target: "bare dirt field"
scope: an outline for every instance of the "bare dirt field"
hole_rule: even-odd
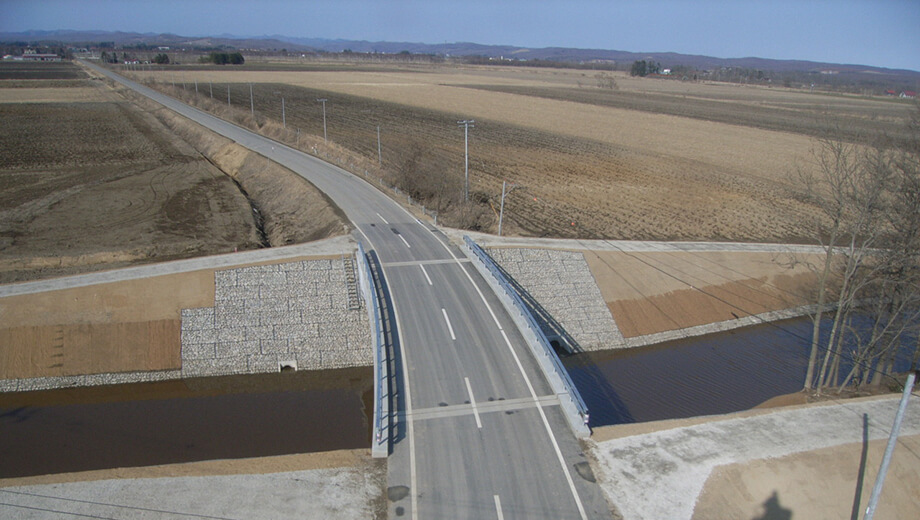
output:
[[[228,89],[232,105],[248,112],[251,81],[256,115],[280,122],[283,97],[288,131],[322,137],[322,107],[315,99],[326,98],[328,139],[364,158],[377,162],[376,129],[380,125],[384,177],[410,176],[431,209],[445,210],[439,190],[460,190],[463,174],[463,130],[456,125],[459,119],[476,119],[475,128],[470,131],[470,176],[475,199],[481,202],[486,214],[472,226],[495,232],[502,179],[519,186],[506,200],[504,233],[560,237],[806,242],[818,211],[801,197],[790,179],[799,168],[810,168],[812,138],[840,122],[853,135],[881,131],[897,134],[912,111],[910,103],[774,89],[637,78],[616,74],[619,90],[597,88],[592,72],[543,69],[432,66],[383,70],[200,70],[174,69],[137,73],[138,77],[158,80],[160,87],[194,96],[194,81],[198,82],[198,97],[226,105]]]
[[[168,121],[158,120],[156,107],[138,105],[99,80],[89,79],[80,67],[67,62],[44,64],[3,63],[0,67],[0,144],[0,177],[3,187],[0,197],[0,284],[136,264],[286,244],[334,235],[343,232],[341,216],[317,190],[289,171],[267,167],[247,152],[235,152],[229,173],[208,160],[194,145],[206,144],[206,132],[174,117]],[[245,187],[253,183],[262,190],[247,194]],[[289,200],[279,200],[277,193],[287,193]]]
[[[711,252],[659,253],[584,251],[585,257],[621,333],[627,338],[723,321],[805,305],[814,299],[809,294],[815,277],[802,256],[794,267],[787,265],[784,256],[770,253]]]
[[[213,305],[214,293],[213,271],[195,272],[27,295],[0,298],[0,378],[7,379],[102,373],[181,369],[180,317],[181,309]]]

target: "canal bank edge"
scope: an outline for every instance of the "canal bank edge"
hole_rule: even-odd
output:
[[[72,387],[158,381],[203,376],[271,372],[287,368],[310,370],[371,365],[368,322],[361,301],[351,292],[348,271],[356,243],[349,237],[338,237],[316,243],[187,260],[0,287],[0,315],[8,319],[0,324],[5,347],[2,352],[7,374],[16,363],[21,374],[32,363],[59,365],[54,369],[35,367],[36,377],[7,377],[0,379],[0,392],[19,392]],[[176,322],[175,338],[137,337],[126,346],[132,353],[114,370],[93,370],[107,364],[104,358],[82,360],[78,369],[67,375],[61,361],[67,351],[63,328],[117,328],[125,323],[154,318]],[[27,327],[56,329],[55,345],[16,344],[16,334]],[[110,347],[95,350],[83,340],[79,350],[69,352],[83,357],[106,356]],[[156,291],[156,305],[147,293],[161,281],[168,281],[164,290]],[[28,309],[42,320],[11,312],[13,308]],[[194,275],[192,285],[182,273]],[[201,295],[182,294],[190,288]],[[126,339],[101,338],[106,343]],[[203,275],[212,282],[200,284]],[[166,358],[153,364],[148,360]]]
[[[0,392],[26,391],[66,387],[156,381],[188,377],[276,371],[284,367],[305,370],[372,365],[372,356],[366,314],[361,308],[349,309],[345,255],[353,255],[354,241],[348,236],[299,246],[297,262],[284,262],[283,256],[261,261],[250,252],[236,254],[238,265],[223,257],[214,273],[214,305],[178,308],[181,317],[181,366],[163,370],[133,370],[0,380]],[[813,309],[808,306],[796,306],[631,337],[623,336],[613,315],[609,300],[609,289],[584,255],[598,249],[626,249],[621,242],[508,238],[509,248],[501,237],[476,234],[491,246],[490,252],[542,311],[546,335],[571,344],[577,352],[643,346],[804,315]],[[719,244],[682,246],[671,250],[662,243],[630,243],[629,248],[655,251],[661,254],[685,252],[688,247],[698,251],[730,249],[729,254],[739,258],[773,249],[774,254],[807,254],[815,252],[802,246],[751,245],[740,249]],[[196,262],[199,269],[208,263],[208,258],[174,262],[178,264]],[[311,249],[323,255],[319,260],[304,259]],[[551,248],[554,244],[566,247],[580,244],[580,251]],[[659,267],[659,276],[666,278],[674,275]],[[138,271],[144,268],[131,268],[117,271]],[[785,268],[777,263],[778,274]]]

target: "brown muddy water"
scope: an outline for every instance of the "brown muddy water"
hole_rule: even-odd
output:
[[[563,362],[590,411],[591,427],[728,413],[752,408],[773,397],[802,390],[810,348],[811,322],[807,319],[794,319],[780,322],[747,327],[732,331],[673,341],[646,347],[579,354],[564,358]]]
[[[132,467],[222,459],[231,459],[365,448],[370,445],[373,392],[373,372],[371,368],[350,369],[220,377],[0,395],[0,478],[18,477],[124,467]]]

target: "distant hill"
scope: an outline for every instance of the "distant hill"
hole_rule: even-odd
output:
[[[866,65],[825,63],[800,60],[777,60],[753,57],[723,58],[667,52],[633,52],[614,50],[566,48],[562,47],[528,48],[506,45],[487,45],[465,42],[435,44],[402,42],[376,42],[336,39],[299,38],[280,35],[252,37],[229,35],[194,37],[167,34],[60,30],[56,31],[30,31],[11,33],[0,33],[0,42],[58,42],[70,44],[84,44],[92,42],[108,42],[128,46],[142,44],[194,48],[216,48],[223,47],[244,50],[278,51],[282,49],[299,52],[340,52],[348,50],[358,53],[380,53],[395,54],[405,51],[415,54],[426,54],[457,57],[474,56],[520,60],[540,60],[575,63],[616,63],[625,66],[637,60],[649,60],[659,62],[665,67],[685,66],[701,70],[736,67],[775,72],[790,72],[859,75],[871,75],[877,79],[887,76],[904,81],[920,81],[920,71],[891,69]]]

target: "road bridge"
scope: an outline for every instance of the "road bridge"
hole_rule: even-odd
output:
[[[85,65],[220,134],[300,174],[324,192],[345,212],[378,266],[392,310],[397,373],[388,472],[389,517],[419,519],[468,518],[472,519],[611,518],[608,506],[590,473],[583,451],[569,427],[556,395],[526,344],[525,339],[481,275],[470,266],[464,253],[435,227],[418,219],[364,180],[330,164],[205,113],[92,64]]]

